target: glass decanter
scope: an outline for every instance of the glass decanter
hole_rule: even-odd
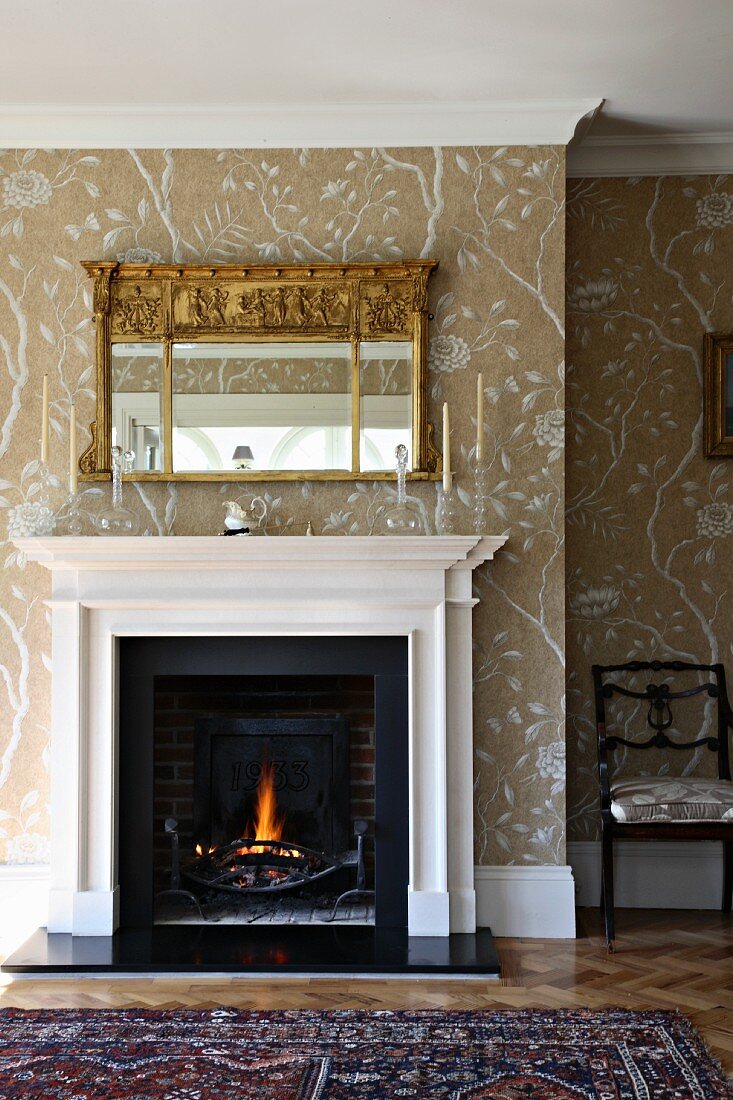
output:
[[[135,456],[133,451],[122,452],[122,448],[118,446],[113,446],[111,452],[112,482],[112,498],[111,507],[103,509],[96,517],[96,525],[101,533],[109,535],[135,535],[139,529],[139,518],[135,513],[124,507],[122,500],[122,473],[131,471]]]
[[[381,518],[380,533],[391,535],[422,535],[424,531],[423,519],[416,504],[407,500],[406,491],[407,447],[403,444],[399,444],[394,452],[397,459],[397,493],[396,500],[385,508]]]

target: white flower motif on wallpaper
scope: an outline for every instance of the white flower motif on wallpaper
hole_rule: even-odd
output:
[[[696,566],[704,561],[709,565],[714,565],[717,559],[716,540],[724,538],[733,534],[733,506],[723,499],[729,492],[728,470],[724,463],[717,463],[710,471],[706,485],[692,480],[685,482],[683,487],[686,493],[683,503],[695,513],[697,538],[711,540],[697,550],[693,561]],[[703,504],[703,496],[709,497]]]
[[[711,229],[720,228],[733,223],[733,195],[724,192],[718,193],[713,192],[698,199],[696,204],[697,210],[697,225]]]
[[[596,280],[590,280],[585,283],[576,285],[568,294],[567,300],[569,308],[588,313],[599,313],[608,308],[615,302],[619,291],[619,285],[612,279],[607,277]]]
[[[52,187],[46,176],[36,170],[20,170],[6,175],[3,180],[3,203],[5,207],[26,208],[49,204],[53,191]]]
[[[536,415],[533,433],[539,446],[548,446],[552,449],[563,449],[565,440],[565,410],[555,409]]]
[[[162,262],[163,258],[161,253],[149,248],[137,247],[130,247],[123,251],[117,253],[117,260],[120,262],[137,264],[148,263],[152,264]]]
[[[537,755],[537,769],[540,776],[557,780],[563,779],[565,775],[566,749],[565,741],[555,742],[548,745],[539,747]]]
[[[50,859],[50,842],[48,837],[35,832],[18,834],[8,839],[6,845],[6,860],[8,864],[15,865],[42,864],[48,863]]]
[[[471,353],[469,346],[463,338],[455,335],[437,335],[431,339],[429,345],[429,365],[434,370],[449,373],[467,367],[470,361]]]
[[[24,215],[36,208],[49,206],[55,190],[77,183],[83,186],[90,197],[97,198],[100,192],[98,186],[90,180],[83,178],[88,168],[99,164],[99,158],[88,154],[78,156],[78,151],[58,152],[53,155],[56,161],[56,169],[53,173],[29,167],[38,155],[38,150],[29,149],[11,154],[7,150],[0,151],[0,172],[2,203],[1,210],[11,217],[0,226],[0,236],[6,236],[11,233],[17,238],[22,237],[24,230]],[[70,226],[73,231],[80,227]]]
[[[616,610],[621,599],[620,591],[614,585],[607,584],[600,586],[589,586],[584,590],[573,593],[569,599],[569,608],[571,612],[585,619],[592,620],[603,620]]]
[[[710,503],[705,505],[697,511],[697,529],[700,536],[713,538],[722,537],[733,534],[733,506],[727,503]]]
[[[28,501],[9,508],[7,520],[7,534],[9,539],[38,535],[48,535],[53,532],[55,524],[54,514],[50,507],[43,505],[36,501]]]
[[[503,317],[507,304],[506,299],[499,299],[494,302],[483,319],[476,309],[463,304],[458,305],[455,293],[449,292],[440,297],[435,307],[433,328],[438,330],[429,343],[428,358],[429,366],[434,373],[431,396],[438,401],[443,393],[444,376],[467,369],[473,356],[500,351],[512,361],[519,359],[519,353],[513,341],[513,335],[520,325],[516,319]],[[466,321],[481,323],[470,342],[463,337],[448,332],[459,320],[465,325]],[[501,391],[519,393],[519,388],[512,378],[504,380]],[[495,405],[499,395],[499,389],[487,386],[485,392]]]

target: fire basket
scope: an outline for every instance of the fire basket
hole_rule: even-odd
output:
[[[243,838],[227,844],[215,847],[206,853],[199,853],[183,873],[189,881],[203,887],[240,895],[246,892],[269,893],[294,889],[309,885],[343,867],[353,865],[352,853],[345,853],[343,857],[335,858],[302,846],[280,841],[255,838]]]

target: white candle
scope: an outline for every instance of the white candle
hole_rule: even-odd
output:
[[[484,403],[483,374],[479,372],[477,380],[477,425],[476,448],[476,459],[477,463],[481,462],[483,458],[483,443]]]
[[[49,430],[49,403],[48,380],[48,376],[45,372],[43,377],[42,400],[42,415],[41,438],[41,463],[47,464],[48,460]]]
[[[71,494],[76,494],[78,489],[77,440],[77,430],[75,406],[71,401],[70,410],[69,443],[69,490]]]
[[[450,449],[450,430],[448,404],[444,401],[443,408],[443,488],[444,492],[450,492],[452,489],[452,479]]]

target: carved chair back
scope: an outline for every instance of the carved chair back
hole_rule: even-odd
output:
[[[725,670],[722,664],[697,664],[678,661],[634,662],[624,664],[592,665],[598,744],[599,780],[603,820],[611,819],[610,766],[613,753],[622,745],[632,750],[667,749],[678,751],[693,751],[699,747],[706,747],[717,755],[718,778],[730,781],[729,729],[733,723],[733,717],[726,690]],[[716,733],[691,740],[680,740],[667,734],[674,724],[673,704],[677,710],[677,702],[705,694],[716,702]],[[648,702],[646,723],[651,733],[644,741],[607,733],[606,702],[616,695]],[[634,690],[615,680],[604,679],[617,673],[648,672],[665,674],[665,682],[649,682],[643,690]],[[688,688],[673,690],[667,681],[671,672],[697,676],[697,682]],[[700,674],[706,674],[705,679],[700,682]]]

